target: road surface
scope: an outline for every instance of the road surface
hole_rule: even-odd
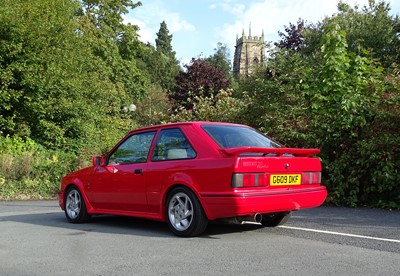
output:
[[[0,275],[26,276],[39,275],[91,275],[96,276],[121,275],[328,275],[400,275],[400,212],[370,209],[358,209],[323,207],[295,212],[287,224],[276,228],[263,228],[257,224],[235,225],[211,224],[200,238],[178,238],[171,233],[165,223],[125,217],[103,216],[96,217],[88,224],[69,224],[55,201],[22,201],[20,202],[0,202]]]

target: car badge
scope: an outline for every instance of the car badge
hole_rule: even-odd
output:
[[[287,162],[285,165],[285,169],[288,169],[289,168],[289,164]]]

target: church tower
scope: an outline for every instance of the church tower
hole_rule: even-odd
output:
[[[242,31],[242,35],[240,38],[236,37],[236,42],[234,59],[233,64],[233,72],[235,76],[239,76],[243,75],[247,76],[254,72],[256,67],[261,65],[264,61],[265,56],[264,47],[264,31],[262,31],[261,37],[254,36],[253,38],[251,35],[251,25],[249,31],[249,36],[245,36],[244,30]]]

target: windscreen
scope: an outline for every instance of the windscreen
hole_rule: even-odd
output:
[[[283,146],[275,142],[254,129],[242,126],[211,125],[203,125],[202,127],[206,132],[219,146],[223,148],[244,147],[250,147],[273,148],[279,148]]]

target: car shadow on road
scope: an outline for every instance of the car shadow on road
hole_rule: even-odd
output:
[[[8,221],[21,223],[21,225],[26,224],[30,224],[47,227],[53,227],[65,230],[61,232],[67,235],[79,235],[91,232],[106,233],[126,235],[144,236],[149,237],[159,237],[172,238],[176,237],[170,230],[165,222],[154,221],[139,218],[118,216],[106,215],[93,216],[89,222],[76,224],[69,223],[62,212],[47,212],[49,213],[29,214],[4,216],[0,217],[0,222]],[[218,235],[246,232],[255,230],[261,228],[261,225],[249,224],[240,225],[232,224],[210,223],[205,231],[199,238],[219,239]]]
[[[229,224],[223,223],[213,222],[208,225],[208,226],[204,233],[199,238],[219,239],[218,235],[220,235],[249,232],[260,229],[261,228],[265,228],[259,224]]]

